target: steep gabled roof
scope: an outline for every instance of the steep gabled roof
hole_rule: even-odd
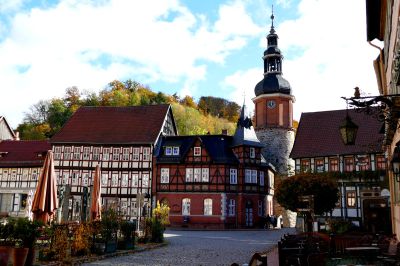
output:
[[[51,149],[51,146],[48,141],[22,141],[5,140],[0,142],[0,167],[42,167],[44,160],[47,151]]]
[[[238,161],[231,148],[232,140],[232,136],[220,135],[198,135],[196,136],[163,136],[158,151],[156,151],[157,163],[183,163],[189,151],[193,146],[196,140],[200,140],[201,143],[208,153],[213,163],[230,163],[234,164],[239,162]],[[178,146],[180,150],[179,156],[174,156],[168,155],[168,156],[163,153],[163,147],[167,146]]]
[[[248,115],[247,113],[247,109],[245,104],[242,105],[240,116],[237,123],[237,127],[235,133],[233,137],[233,141],[232,145],[235,146],[248,145],[250,146],[263,147],[264,145],[260,143],[260,142],[257,137],[253,127],[251,119]]]
[[[380,132],[382,125],[374,116],[368,115],[358,110],[348,110],[350,117],[354,123],[358,125],[358,130],[355,145],[344,145],[340,135],[339,128],[346,116],[346,110],[335,110],[333,111],[314,112],[308,113],[302,113],[299,124],[293,148],[290,157],[294,159],[299,158],[353,154],[368,153],[375,153],[382,152],[382,146],[383,136]]]
[[[15,139],[15,134],[13,130],[10,126],[5,118],[6,117],[0,116],[0,127],[1,129],[1,124],[5,124],[4,125],[8,130],[10,137],[10,139]],[[1,131],[0,133],[0,141],[2,140]]]
[[[51,143],[79,143],[102,144],[147,144],[155,143],[161,132],[166,117],[171,110],[170,105],[166,104],[160,105],[135,106],[123,107],[80,107],[67,122],[59,132],[50,139]]]

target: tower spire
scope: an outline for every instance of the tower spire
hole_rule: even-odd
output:
[[[272,7],[272,11],[270,19],[271,17],[271,27],[270,32],[271,34],[275,33],[274,26],[274,19],[273,8],[273,4]]]

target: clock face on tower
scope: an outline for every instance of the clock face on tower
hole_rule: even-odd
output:
[[[269,100],[267,103],[267,107],[271,109],[275,108],[276,104],[277,103],[273,100]]]

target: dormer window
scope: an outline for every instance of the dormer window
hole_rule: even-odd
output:
[[[173,155],[179,155],[179,147],[173,147]]]
[[[0,152],[0,158],[6,157],[5,156],[9,153],[7,152]]]
[[[255,148],[254,147],[250,147],[250,158],[255,158]]]
[[[172,155],[177,156],[179,155],[179,146],[166,146],[165,149],[165,155],[170,156]]]
[[[201,147],[194,147],[194,156],[201,156]]]

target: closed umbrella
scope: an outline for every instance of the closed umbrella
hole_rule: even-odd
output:
[[[40,174],[38,183],[32,203],[32,207],[33,217],[34,220],[40,220],[44,222],[44,223],[48,223],[53,217],[52,217],[58,207],[57,192],[57,182],[54,167],[53,153],[50,149],[47,153],[42,170]]]
[[[101,218],[101,172],[100,165],[97,165],[95,169],[94,177],[93,182],[93,188],[91,206],[91,220],[100,220]]]

